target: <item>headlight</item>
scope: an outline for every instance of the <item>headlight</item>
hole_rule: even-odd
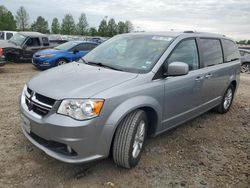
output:
[[[41,55],[40,58],[49,58],[54,56],[56,54],[47,54],[45,55]]]
[[[73,118],[73,119],[80,120],[90,119],[95,117],[99,116],[100,113],[103,105],[104,104],[104,100],[102,99],[67,99],[62,101],[57,111],[58,114],[61,114],[66,115]]]

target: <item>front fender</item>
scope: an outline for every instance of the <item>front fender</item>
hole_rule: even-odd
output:
[[[110,114],[106,121],[105,126],[99,138],[99,142],[97,143],[100,143],[98,147],[98,152],[103,155],[108,156],[111,146],[114,135],[117,127],[124,117],[131,112],[136,109],[144,107],[149,107],[155,110],[157,114],[157,121],[158,121],[157,125],[159,125],[162,118],[162,112],[160,103],[155,99],[149,96],[137,96],[132,98],[131,98],[123,102],[115,108],[113,112]]]
[[[106,122],[106,124],[112,125],[116,127],[118,126],[118,125],[125,116],[134,110],[139,108],[146,107],[150,107],[156,111],[158,118],[158,124],[162,117],[162,112],[160,103],[155,99],[153,97],[147,96],[136,96],[125,101],[115,108],[114,110],[109,117]]]

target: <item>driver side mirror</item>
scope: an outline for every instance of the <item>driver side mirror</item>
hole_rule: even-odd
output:
[[[165,77],[166,76],[179,76],[188,74],[189,70],[189,68],[188,64],[187,64],[183,62],[173,62],[169,64],[166,64],[164,67],[165,74],[164,72]]]

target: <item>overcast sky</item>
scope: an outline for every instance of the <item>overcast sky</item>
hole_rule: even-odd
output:
[[[76,22],[81,12],[85,12],[90,26],[98,27],[100,20],[107,16],[108,18],[113,17],[116,21],[123,20],[121,21],[130,20],[134,24],[135,30],[156,31],[167,31],[171,29],[178,31],[187,30],[192,30],[212,32],[224,34],[237,40],[242,39],[250,39],[250,0],[148,0],[150,1],[142,0],[0,0],[0,4],[2,4],[15,14],[17,9],[21,6],[24,6],[30,15],[30,22],[33,22],[40,15],[47,19],[50,23],[55,16],[61,20],[66,13],[72,13]]]

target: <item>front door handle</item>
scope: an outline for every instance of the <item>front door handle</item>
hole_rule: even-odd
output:
[[[211,72],[210,74],[209,72],[205,77],[206,79],[210,79],[212,76]]]
[[[202,80],[204,77],[202,76],[197,76],[195,80],[198,81]]]

